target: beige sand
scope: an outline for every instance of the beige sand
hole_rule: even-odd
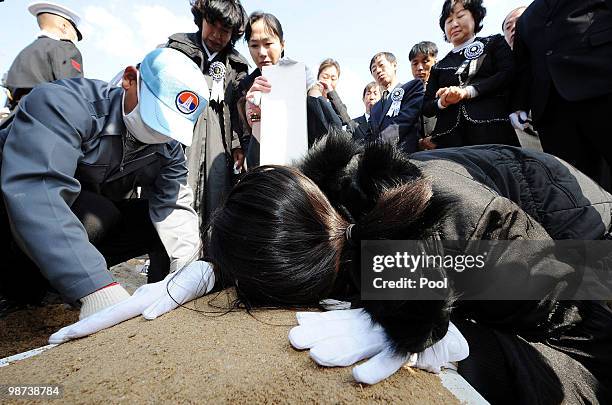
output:
[[[61,299],[56,295],[48,296],[44,300],[47,305],[39,306],[30,306],[16,310],[3,317],[0,317],[0,359],[46,345],[48,336],[62,327],[78,321],[79,310],[61,303]],[[138,273],[145,262],[144,258],[130,260],[114,267],[110,270],[115,278],[129,293],[133,293],[137,288],[146,282],[146,277]]]
[[[255,319],[242,310],[216,317],[180,308],[152,322],[137,318],[86,338],[64,344],[38,356],[0,368],[0,384],[61,384],[65,388],[62,403],[216,403],[419,403],[446,404],[459,402],[441,384],[436,375],[404,368],[387,380],[372,387],[354,384],[349,368],[326,369],[316,366],[307,353],[291,349],[287,337],[288,331],[295,323],[294,311],[257,311]],[[196,301],[196,307],[201,310],[216,311],[208,305],[210,296]],[[225,304],[224,294],[215,300],[216,305]]]

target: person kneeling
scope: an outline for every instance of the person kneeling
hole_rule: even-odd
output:
[[[187,184],[187,169],[182,144],[190,145],[195,122],[208,103],[208,87],[197,66],[179,51],[168,49],[157,49],[146,56],[138,68],[130,66],[124,70],[120,88],[97,80],[81,79],[60,80],[37,87],[22,101],[14,114],[0,126],[1,175],[0,182],[3,198],[0,208],[1,229],[9,243],[2,246],[2,258],[12,266],[4,266],[0,274],[0,289],[6,297],[31,302],[42,297],[47,287],[54,289],[69,303],[81,303],[81,318],[128,298],[129,294],[114,280],[107,267],[149,252],[152,264],[149,282],[161,280],[168,272],[182,267],[197,254],[200,244],[197,215],[192,208],[193,193]],[[140,186],[143,198],[130,198]]]

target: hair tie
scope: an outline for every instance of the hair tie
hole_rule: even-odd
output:
[[[348,225],[345,231],[345,238],[347,241],[352,239],[352,231],[355,224],[351,224],[349,225]]]

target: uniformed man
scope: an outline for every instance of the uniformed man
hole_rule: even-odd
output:
[[[8,107],[12,110],[23,96],[38,84],[66,78],[83,77],[82,58],[81,54],[74,43],[81,40],[82,36],[78,28],[80,17],[73,11],[63,6],[47,2],[32,3],[28,8],[29,12],[36,17],[39,26],[41,30],[36,40],[20,52],[12,64],[7,74],[5,85],[9,92]]]
[[[127,292],[114,281],[107,267],[147,253],[162,251],[166,258],[166,272],[180,268],[199,253],[198,217],[192,207],[193,194],[187,183],[187,169],[182,145],[191,144],[194,124],[208,103],[208,86],[197,65],[180,52],[170,49],[157,49],[146,56],[138,69],[131,66],[125,69],[120,88],[104,82],[80,78],[60,80],[38,86],[18,105],[14,114],[0,126],[0,187],[3,195],[0,201],[0,249],[0,293],[15,300],[40,297],[41,274],[51,287],[61,294],[67,302],[82,302],[81,318],[129,297]],[[142,187],[142,198],[129,198],[136,187]],[[152,257],[149,277],[154,266]]]

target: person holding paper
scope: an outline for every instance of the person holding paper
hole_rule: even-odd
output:
[[[247,152],[247,162],[250,168],[259,165],[259,137],[261,113],[260,105],[261,93],[269,93],[272,89],[270,83],[261,73],[262,67],[280,64],[291,64],[295,62],[285,56],[285,45],[282,25],[274,15],[262,12],[256,12],[250,15],[245,31],[245,36],[251,56],[257,68],[240,83],[240,90],[243,96],[238,102],[238,108],[243,119],[243,130],[245,134],[252,134]],[[310,70],[306,67],[306,80],[305,91],[307,92],[308,140],[310,145],[323,135],[332,127],[341,128],[342,122],[331,106],[323,97],[324,85],[318,82]]]

